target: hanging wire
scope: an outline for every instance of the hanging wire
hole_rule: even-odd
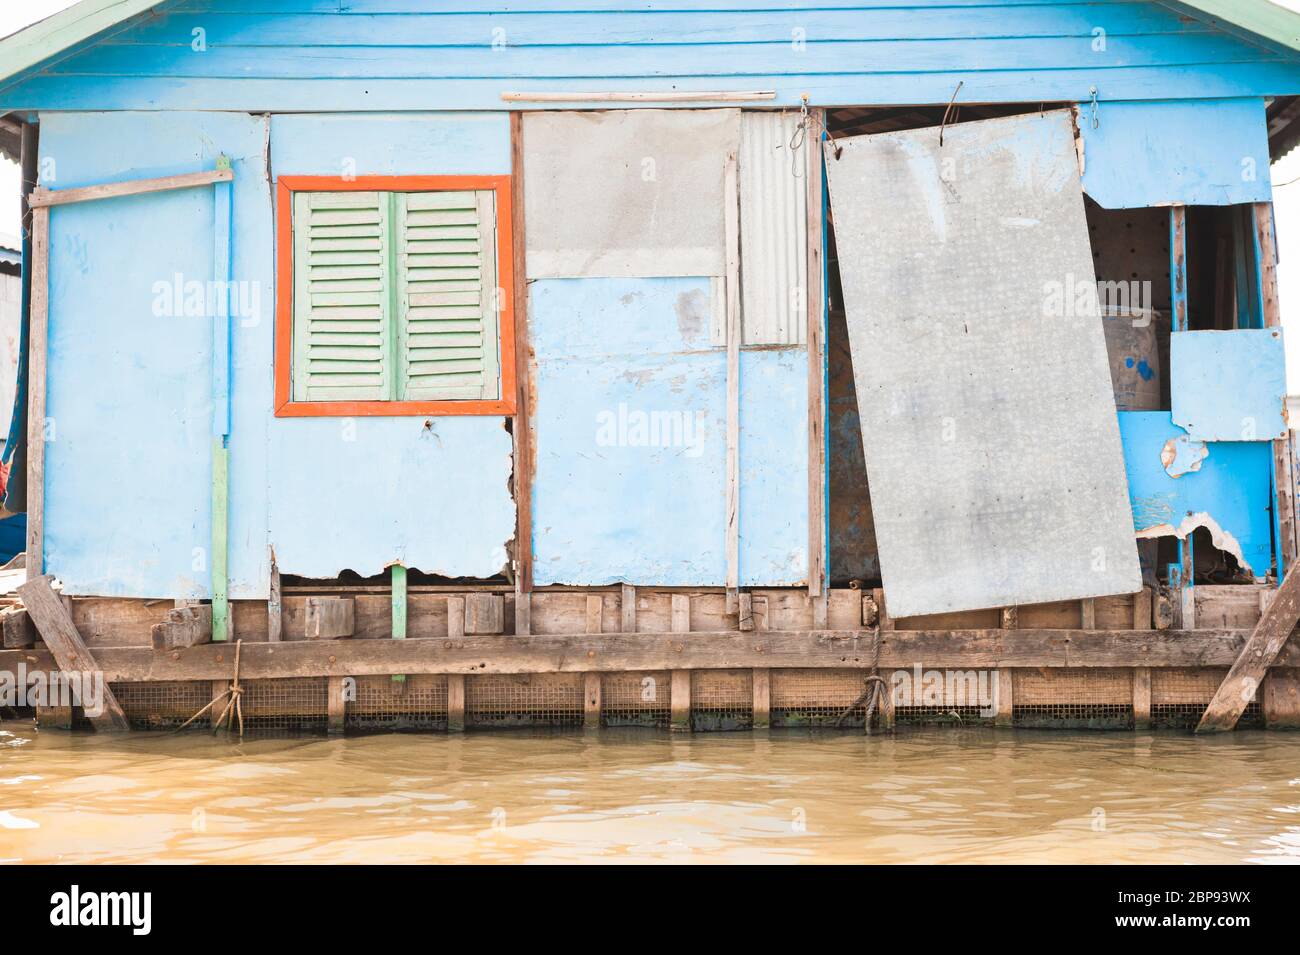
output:
[[[955,102],[959,92],[964,84],[964,79],[957,84],[946,108],[941,123],[939,135],[939,146],[942,147],[944,142],[944,132],[950,118],[955,122],[958,114],[959,107],[955,107]]]

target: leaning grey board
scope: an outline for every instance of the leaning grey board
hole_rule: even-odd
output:
[[[1141,582],[1103,326],[1095,298],[1076,294],[1095,281],[1071,113],[1063,111],[952,125],[943,132],[930,128],[839,139],[826,149],[829,188],[883,583],[890,615],[897,617],[1135,592]]]

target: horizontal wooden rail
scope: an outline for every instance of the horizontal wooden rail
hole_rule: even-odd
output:
[[[158,178],[133,180],[57,190],[51,190],[38,187],[31,194],[28,201],[31,208],[37,208],[141,194],[195,187],[233,180],[233,172],[229,167]]]
[[[865,668],[871,666],[871,631],[666,632],[515,636],[468,636],[380,640],[254,642],[243,645],[240,677],[249,679],[392,674],[492,674],[776,668]],[[997,630],[894,631],[881,634],[879,666],[894,669],[922,666],[965,670],[1025,667],[1229,667],[1238,656],[1251,631],[1243,629],[1180,631]],[[107,680],[117,682],[213,680],[230,677],[234,647],[210,644],[162,652],[143,647],[102,647],[94,655]],[[14,673],[21,662],[29,669],[54,667],[49,652],[40,648],[0,651],[0,668]],[[1278,657],[1277,666],[1300,667],[1300,647],[1290,643]]]
[[[545,92],[511,91],[501,93],[501,99],[506,102],[546,102],[550,103],[623,102],[749,102],[774,100],[777,93],[773,90],[745,91],[581,91]]]

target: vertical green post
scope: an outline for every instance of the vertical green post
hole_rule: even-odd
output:
[[[214,437],[212,451],[212,523],[211,527],[212,637],[213,642],[227,641],[229,637],[228,571],[228,551],[227,544],[228,522],[228,484],[229,452],[223,437]]]
[[[393,639],[402,640],[406,639],[407,633],[407,570],[402,564],[394,564],[391,568],[392,615],[391,626]],[[397,684],[405,681],[405,674],[395,674],[392,679]]]

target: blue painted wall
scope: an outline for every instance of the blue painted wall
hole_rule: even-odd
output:
[[[1288,425],[1284,415],[1286,390],[1285,355],[1281,328],[1173,332],[1170,351],[1172,418],[1195,439],[1206,441],[1261,441],[1287,437]]]
[[[644,585],[717,586],[725,585],[726,349],[710,346],[710,281],[706,278],[540,280],[530,286],[530,326],[536,361],[536,478],[534,488],[535,583],[604,584],[622,580]],[[740,576],[742,585],[798,584],[807,580],[807,352],[802,347],[744,350],[741,359],[741,419]]]
[[[1269,144],[1263,99],[1174,102],[1107,103],[1098,107],[1098,127],[1092,127],[1090,103],[1080,104],[1085,163],[1084,190],[1103,207],[1115,209],[1174,204],[1217,205],[1271,201]]]
[[[1270,442],[1207,442],[1200,469],[1172,477],[1161,458],[1168,441],[1186,438],[1186,433],[1173,423],[1169,412],[1119,412],[1119,421],[1136,531],[1164,537],[1177,527],[1184,534],[1202,523],[1197,515],[1207,514],[1213,521],[1212,534],[1220,530],[1232,536],[1217,543],[1223,550],[1238,551],[1257,578],[1268,574],[1272,559],[1271,475],[1272,471],[1272,450]]]
[[[815,5],[786,0],[689,0],[656,8],[623,0],[544,0],[511,10],[503,3],[485,12],[463,0],[178,0],[0,91],[0,109],[190,108],[247,110],[502,109],[501,92],[511,90],[636,90],[667,83],[684,90],[775,90],[778,104],[797,105],[805,93],[815,105],[946,103],[960,80],[964,101],[1087,101],[1094,85],[1103,101],[1251,97],[1300,92],[1300,60],[1293,54],[1237,38],[1155,2],[1049,2],[1030,0],[820,0]]]

